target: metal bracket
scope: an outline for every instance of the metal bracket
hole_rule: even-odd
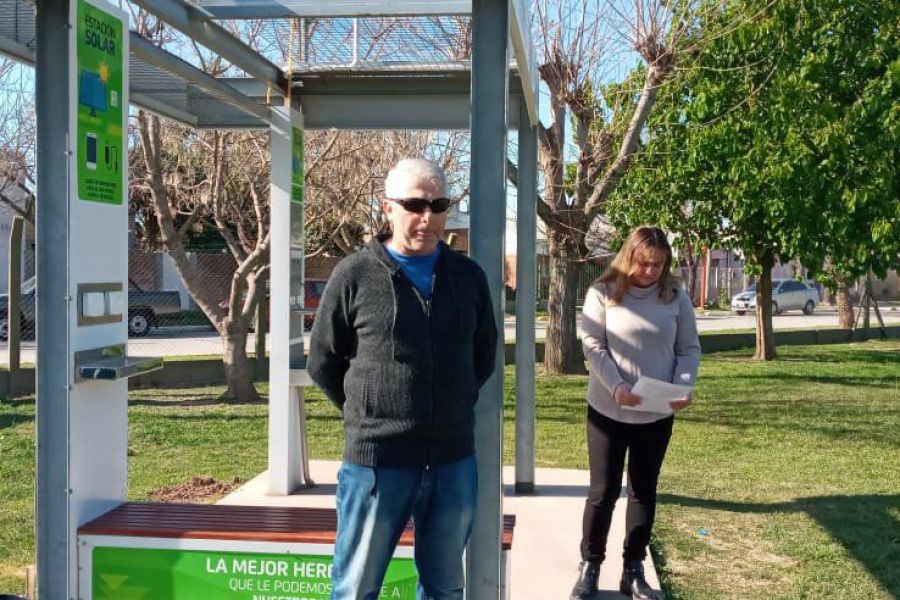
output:
[[[125,355],[125,344],[117,344],[99,348],[75,352],[74,360],[75,366],[75,382],[81,382],[91,380],[98,380],[113,381],[127,378],[162,369],[164,361],[162,357],[129,357]]]

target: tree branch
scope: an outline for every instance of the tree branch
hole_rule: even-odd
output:
[[[203,311],[220,331],[224,314],[198,276],[188,259],[182,238],[175,229],[173,215],[162,176],[162,144],[159,118],[143,111],[138,112],[138,128],[150,192],[163,243],[173,261],[180,278],[191,295]]]
[[[650,111],[656,100],[659,86],[666,73],[660,73],[657,65],[649,65],[646,74],[640,97],[635,108],[616,157],[586,202],[585,209],[588,219],[592,220],[600,212],[602,205],[614,190],[627,170],[628,163],[636,148],[639,141],[641,131],[649,116]]]

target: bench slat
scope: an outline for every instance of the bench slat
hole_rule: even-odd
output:
[[[95,535],[259,541],[334,544],[337,522],[335,509],[314,508],[155,503],[127,502],[79,528],[78,535]],[[505,550],[511,549],[515,515],[504,515],[502,546]],[[410,521],[398,544],[405,546],[413,546],[413,527]]]

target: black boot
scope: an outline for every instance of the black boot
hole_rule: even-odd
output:
[[[645,578],[642,561],[626,560],[624,563],[623,573],[620,583],[620,593],[635,600],[656,600],[658,597],[655,591],[650,587]]]
[[[582,561],[579,565],[579,577],[570,595],[570,600],[593,600],[598,591],[598,580],[600,568],[600,564],[586,561]]]

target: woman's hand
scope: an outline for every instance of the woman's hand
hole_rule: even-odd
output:
[[[692,402],[692,395],[688,394],[685,398],[670,402],[670,405],[673,411],[679,411],[689,406]]]
[[[616,388],[614,392],[614,400],[621,406],[635,406],[640,404],[642,400],[641,397],[631,393],[631,386],[626,383],[621,383]]]

